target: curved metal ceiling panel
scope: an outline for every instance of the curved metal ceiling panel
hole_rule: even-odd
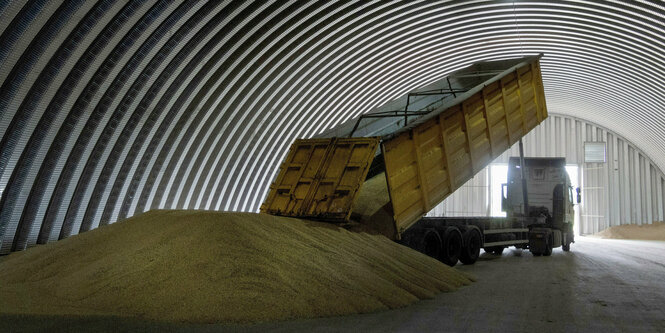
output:
[[[634,1],[567,1],[341,2],[143,1],[69,1],[61,2],[37,1],[0,1],[0,254],[62,238],[154,208],[189,208],[256,211],[292,139],[311,136],[475,61],[545,53],[541,63],[550,112],[575,116],[600,124],[634,142],[664,170],[665,164],[665,74],[665,16],[662,2]]]

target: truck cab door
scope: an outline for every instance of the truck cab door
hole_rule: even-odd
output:
[[[508,200],[507,199],[507,184],[505,183],[504,182],[501,186],[501,210],[506,213],[509,208]]]
[[[573,187],[569,186],[567,195],[568,199],[566,204],[567,208],[566,218],[566,222],[572,224],[574,220],[575,211],[574,210],[575,202],[575,198],[576,198],[573,193]]]

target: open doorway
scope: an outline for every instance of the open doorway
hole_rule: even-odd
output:
[[[491,164],[490,169],[490,182],[491,180],[490,189],[491,193],[490,194],[491,200],[490,204],[491,208],[491,216],[496,217],[505,217],[506,213],[502,211],[501,203],[502,201],[502,184],[507,183],[508,164]]]

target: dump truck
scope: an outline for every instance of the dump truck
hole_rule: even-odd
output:
[[[581,200],[580,189],[576,188],[577,196],[574,196],[571,182],[565,167],[565,158],[533,158],[511,157],[509,161],[507,183],[502,185],[502,210],[506,213],[506,217],[426,217],[422,218],[402,234],[401,243],[436,258],[449,265],[453,265],[460,261],[465,264],[473,264],[477,259],[482,246],[487,253],[501,254],[506,247],[513,246],[519,249],[527,249],[535,256],[551,256],[553,248],[562,247],[564,251],[570,251],[570,244],[574,242],[574,205]]]
[[[518,192],[511,186],[507,186],[507,218],[422,218],[432,209],[544,120],[547,116],[539,54],[520,58],[477,62],[428,85],[411,91],[397,99],[332,128],[312,138],[294,140],[261,207],[261,213],[325,221],[383,235],[453,265],[458,259],[465,263],[474,263],[481,247],[497,251],[508,245],[541,247],[539,234],[554,247],[559,237],[546,213],[535,216],[528,210],[520,216],[509,207]],[[548,254],[545,249],[535,253]]]

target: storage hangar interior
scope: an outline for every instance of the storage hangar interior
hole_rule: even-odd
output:
[[[665,106],[665,4],[659,0],[617,1],[336,1],[0,0],[0,323],[11,330],[206,331],[481,331],[665,331]],[[159,210],[215,211],[259,213],[295,138],[314,138],[421,87],[432,84],[472,64],[541,55],[539,62],[548,117],[522,138],[525,157],[564,157],[572,188],[581,188],[580,202],[575,202],[574,242],[570,252],[555,248],[551,256],[534,256],[526,249],[509,248],[500,255],[482,251],[475,265],[454,264],[454,270],[469,278],[446,293],[442,287],[423,296],[410,289],[406,303],[376,301],[378,308],[338,300],[341,287],[330,283],[327,297],[307,299],[298,310],[287,301],[317,288],[294,287],[273,299],[261,294],[271,285],[290,284],[283,272],[247,282],[252,304],[281,309],[280,317],[218,317],[230,295],[215,289],[217,278],[189,284],[178,297],[198,288],[216,296],[205,303],[187,299],[157,306],[152,303],[179,286],[168,274],[158,282],[135,275],[145,267],[126,258],[151,250],[146,236],[121,230],[104,239],[104,229],[131,223],[145,212]],[[519,156],[518,143],[503,151],[439,204],[428,208],[427,217],[505,217],[500,204],[510,157]],[[125,305],[105,312],[106,303],[83,302],[96,293],[130,297],[116,281],[123,280],[156,292],[139,306],[155,310],[133,313]],[[146,234],[160,233],[160,250],[173,238],[186,244],[159,255],[173,264],[204,240],[183,235],[189,230],[164,227],[156,216]],[[198,276],[219,272],[201,250],[196,266],[165,265],[177,276],[179,268]],[[216,235],[211,228],[198,231],[221,252],[234,235]],[[284,247],[266,231],[246,231],[272,241],[258,256],[272,256]],[[305,274],[302,281],[317,279],[295,261],[285,260],[283,270]],[[117,248],[107,244],[127,236],[121,258],[105,261]],[[384,239],[372,238],[352,254],[358,256],[375,244],[383,244]],[[350,275],[359,276],[378,261],[369,259]],[[69,289],[91,288],[90,294],[67,295]],[[198,313],[198,303],[217,312],[209,316]],[[70,247],[92,229],[84,247]],[[51,298],[67,299],[67,307],[48,302]],[[132,274],[104,266],[131,266]],[[339,306],[334,311],[322,310],[324,303]],[[63,274],[74,280],[54,280]],[[347,231],[333,224],[340,236]],[[240,219],[264,214],[238,215]]]

